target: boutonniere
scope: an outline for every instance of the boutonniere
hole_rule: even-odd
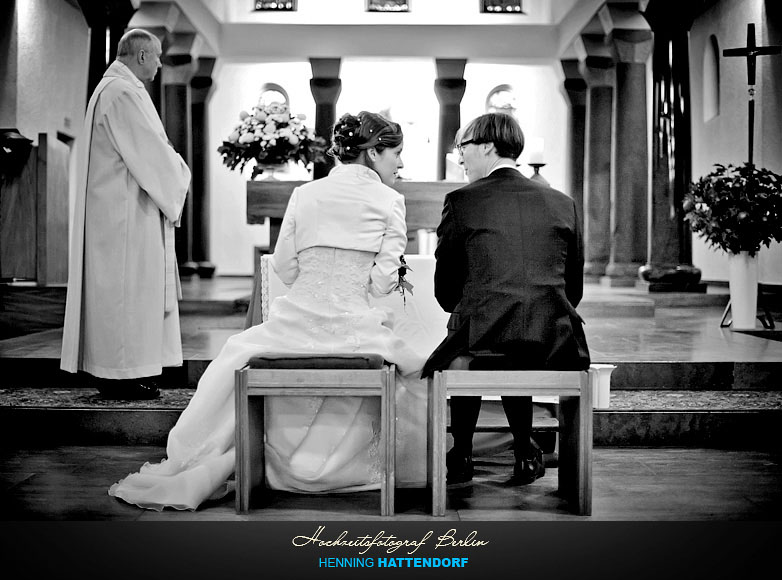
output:
[[[413,271],[407,264],[403,254],[400,258],[401,265],[398,270],[398,281],[394,289],[399,291],[403,298],[403,305],[406,306],[406,291],[413,295],[413,286],[406,278],[407,271]]]

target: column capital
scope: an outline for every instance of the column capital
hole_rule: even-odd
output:
[[[436,71],[438,79],[462,79],[463,77],[467,61],[466,59],[448,59],[439,58],[435,59]]]
[[[601,87],[611,87],[615,86],[616,78],[616,70],[613,65],[608,67],[591,65],[587,60],[580,62],[580,68],[583,78],[586,83],[588,88]]]
[[[117,23],[125,24],[130,20],[136,9],[137,2],[130,0],[115,0],[111,1],[101,0],[78,0],[78,4],[89,27],[105,27]]]
[[[191,101],[194,103],[201,103],[205,102],[213,83],[211,75],[216,59],[211,57],[200,57],[197,61],[196,70],[190,82],[191,92]]]
[[[648,0],[640,11],[654,32],[668,36],[677,31],[689,31],[695,19],[705,8],[714,3],[713,0],[702,0],[698,2],[683,2],[679,0]]]
[[[626,63],[645,63],[648,59],[652,51],[653,45],[653,36],[651,30],[614,29],[611,36],[612,49],[617,62]]]
[[[180,33],[169,33],[166,38],[166,42],[163,48],[163,55],[161,59],[164,64],[176,66],[191,63],[195,65],[198,55],[203,44],[203,40],[199,35],[189,32],[184,32]]]
[[[191,62],[174,66],[170,65],[164,65],[162,68],[162,83],[164,86],[175,85],[188,85],[191,81],[196,73],[197,67],[195,63]]]
[[[341,92],[341,79],[337,78],[311,78],[310,85],[311,92],[315,101],[316,105],[335,105]]]
[[[434,88],[438,101],[442,105],[458,105],[460,104],[466,89],[466,80],[461,78],[439,78],[434,81]]]
[[[563,59],[559,61],[565,77],[563,84],[564,93],[572,106],[586,106],[586,98],[587,84],[580,70],[579,61],[576,59]]]
[[[313,78],[332,79],[339,79],[340,74],[341,62],[341,58],[309,58],[312,70]]]

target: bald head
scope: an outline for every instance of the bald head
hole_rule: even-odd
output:
[[[132,29],[125,33],[118,43],[116,59],[124,64],[142,81],[152,81],[161,65],[160,58],[162,51],[161,43],[156,36],[143,29]]]

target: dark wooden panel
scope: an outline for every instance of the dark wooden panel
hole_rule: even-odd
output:
[[[10,183],[0,186],[0,277],[8,278],[36,279],[36,227],[37,151],[38,147],[33,147],[26,164],[20,175]]]
[[[38,161],[38,201],[37,280],[39,285],[62,284],[67,283],[68,265],[69,172],[70,146],[41,132],[39,136]]]

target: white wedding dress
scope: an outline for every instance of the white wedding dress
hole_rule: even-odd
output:
[[[194,396],[168,437],[167,459],[157,464],[148,463],[110,488],[109,494],[141,507],[159,510],[166,506],[178,509],[195,509],[205,500],[224,496],[231,488],[230,477],[234,470],[234,372],[254,355],[266,352],[315,353],[377,353],[397,366],[397,480],[399,486],[423,486],[425,482],[425,437],[426,383],[418,378],[429,352],[415,352],[393,332],[388,311],[368,305],[368,285],[376,254],[372,252],[312,246],[298,254],[299,275],[286,295],[276,298],[270,306],[269,320],[231,337],[203,375]],[[266,414],[266,481],[271,488],[300,492],[354,491],[379,488],[379,401],[375,398],[331,397],[269,397]]]

